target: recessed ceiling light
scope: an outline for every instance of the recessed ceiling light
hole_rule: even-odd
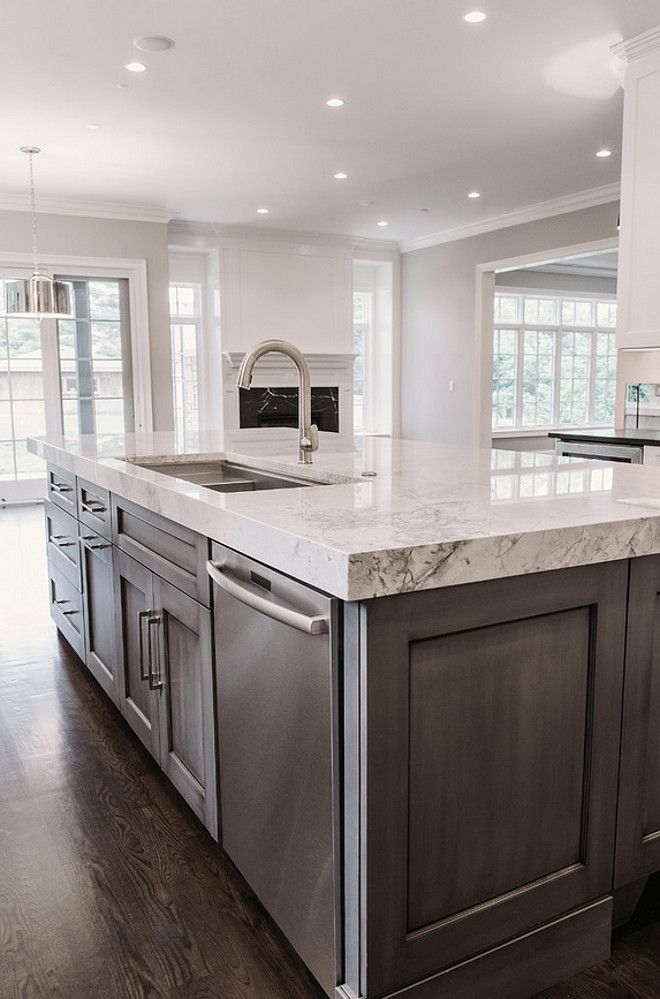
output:
[[[425,213],[429,213],[431,209],[427,208],[419,208],[420,212]]]
[[[362,207],[372,207],[375,205],[375,201],[371,200],[360,200],[356,203]]]
[[[95,122],[88,122],[85,127],[90,130],[98,130],[101,128],[100,124],[99,124]]]
[[[137,61],[133,61],[126,64],[124,68],[129,71],[135,73],[141,73],[145,71],[147,67],[144,63]]]
[[[470,199],[477,199],[481,197],[481,196],[480,192],[476,191],[472,191],[468,193],[467,197]]]
[[[388,226],[389,223],[385,220],[381,220],[377,222],[377,225],[381,227],[385,227]]]
[[[114,85],[118,89],[127,89],[128,85],[128,84],[124,82],[120,82]]]
[[[610,149],[606,148],[603,148],[596,152],[596,156],[599,158],[609,158],[612,154]]]
[[[257,213],[263,215],[268,214],[269,210],[268,208],[262,207],[257,209]]]
[[[133,46],[137,49],[142,51],[157,52],[165,51],[173,47],[175,43],[171,38],[164,36],[141,36],[133,39]]]
[[[334,97],[326,100],[326,105],[331,108],[339,108],[344,106],[344,100],[338,97]]]
[[[341,171],[334,174],[334,179],[339,180],[343,180],[348,179],[348,174],[344,172]]]
[[[468,23],[474,24],[483,22],[487,16],[483,11],[471,11],[464,15],[464,20]]]

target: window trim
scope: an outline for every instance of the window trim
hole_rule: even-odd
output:
[[[174,424],[177,429],[177,402],[175,380],[175,354],[173,338],[173,326],[193,325],[195,329],[195,356],[197,403],[197,426],[196,433],[199,434],[202,422],[201,414],[200,395],[202,387],[203,375],[202,361],[204,328],[204,299],[205,287],[203,283],[198,280],[188,279],[176,279],[168,281],[168,308],[169,306],[169,289],[183,287],[193,289],[194,303],[194,314],[169,313],[170,344],[172,360],[171,372]],[[184,444],[193,443],[186,440],[185,425],[182,429],[182,439]]]
[[[516,414],[521,414],[522,379],[520,375],[521,341],[525,331],[552,332],[556,338],[553,375],[553,415],[557,417],[560,398],[561,366],[561,353],[556,348],[564,332],[585,332],[591,336],[588,393],[587,405],[588,409],[587,422],[576,424],[561,424],[557,421],[546,425],[522,426],[492,426],[492,393],[494,366],[491,371],[491,437],[541,436],[551,431],[562,430],[567,431],[595,427],[608,426],[610,423],[599,423],[592,419],[597,351],[597,333],[616,334],[616,327],[598,325],[596,307],[591,325],[570,324],[564,326],[561,306],[562,300],[601,302],[617,302],[617,294],[601,292],[585,292],[513,287],[495,285],[493,300],[491,342],[495,330],[514,330],[517,341],[515,382]],[[553,299],[558,303],[556,323],[524,322],[524,304],[516,323],[495,320],[495,298],[508,296]]]

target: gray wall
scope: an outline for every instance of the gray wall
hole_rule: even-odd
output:
[[[154,428],[159,431],[173,428],[173,414],[168,291],[169,273],[167,224],[99,219],[58,215],[40,214],[38,218],[39,232],[39,248],[44,257],[50,255],[88,256],[136,259],[145,259],[147,263],[150,327],[150,347]],[[31,229],[29,213],[0,210],[0,251],[8,253],[25,253],[31,251]]]
[[[501,272],[496,274],[495,283],[497,287],[530,288],[561,292],[587,292],[595,294],[617,294],[617,282],[616,278],[570,274],[548,273],[525,269],[513,271]]]
[[[479,360],[476,341],[476,268],[478,264],[615,237],[619,204],[612,203],[403,254],[402,266],[403,327],[402,332],[402,437],[470,444],[476,437],[477,394],[479,382]],[[456,392],[450,392],[448,385],[450,379],[456,382]]]

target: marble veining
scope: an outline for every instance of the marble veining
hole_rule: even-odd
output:
[[[255,428],[263,426],[296,426],[298,413],[298,386],[282,386],[245,389],[239,389],[240,428]],[[323,387],[311,386],[312,420],[320,430],[335,433],[339,432],[339,387]]]
[[[296,430],[287,430],[287,444],[246,446],[236,435],[201,434],[196,447],[184,453],[173,434],[127,435],[123,437],[32,440],[28,446],[35,453],[98,484],[342,599],[355,600],[644,555],[660,553],[660,469],[562,458],[550,453],[534,454],[459,448],[447,445],[368,438],[325,440],[311,467],[296,463]],[[322,485],[266,492],[223,494],[136,465],[136,458],[155,463],[226,458],[237,463],[300,476]]]

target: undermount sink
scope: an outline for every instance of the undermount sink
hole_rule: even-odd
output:
[[[287,488],[297,488],[325,484],[293,476],[282,476],[221,460],[211,461],[168,463],[157,463],[133,460],[132,463],[142,468],[195,484],[211,490],[224,493],[271,490]]]

